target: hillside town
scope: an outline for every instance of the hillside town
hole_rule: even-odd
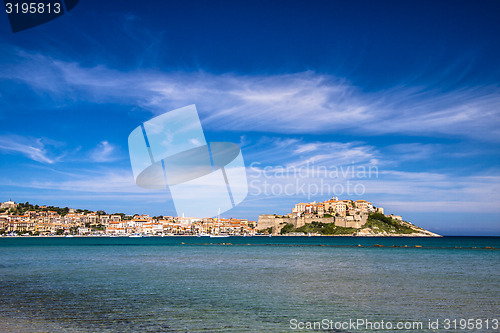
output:
[[[350,216],[352,217],[366,215],[373,212],[377,212],[384,213],[384,209],[380,207],[375,207],[372,203],[365,200],[340,200],[336,197],[323,202],[300,203],[296,204],[289,216],[294,217],[306,216],[307,217],[322,217],[326,215],[333,215],[337,217],[346,217]]]
[[[30,205],[29,203],[19,204],[10,200],[0,205],[0,234],[13,235],[70,235],[93,236],[125,236],[134,235],[157,236],[180,235],[216,235],[220,234],[241,236],[256,234],[256,222],[245,219],[204,218],[163,216],[108,214],[102,211],[95,212],[77,209]]]
[[[338,232],[338,235],[375,236],[401,235],[403,234],[415,236],[440,236],[402,220],[402,216],[390,214],[385,216],[383,207],[375,207],[372,203],[365,200],[339,200],[336,196],[323,202],[297,203],[289,214],[284,215],[268,214],[264,214],[260,215],[257,224],[260,231],[275,235],[281,234],[285,234],[284,230],[296,230],[293,235],[303,234],[303,230],[319,230],[310,226],[319,226],[329,228],[329,233]]]
[[[418,234],[422,236],[438,236],[403,220],[400,215],[384,215],[383,207],[375,207],[372,203],[365,200],[341,200],[334,197],[323,202],[297,203],[287,215],[263,214],[259,216],[258,222],[241,219],[160,216],[115,214],[108,214],[103,211],[93,211],[78,209],[33,205],[29,203],[17,203],[11,200],[0,203],[0,236],[129,236],[133,237],[144,236],[242,236],[265,235],[303,235],[305,230],[313,231],[317,235],[338,234],[364,236],[402,234]],[[310,226],[326,226],[325,230],[315,229]],[[375,215],[378,221],[372,221]]]
[[[323,202],[297,203],[291,213],[282,216],[274,214],[264,214],[259,216],[258,225],[260,229],[267,229],[274,234],[279,233],[281,228],[286,224],[292,223],[297,228],[314,221],[325,223],[333,223],[338,226],[350,228],[359,228],[367,222],[368,214],[377,212],[384,214],[384,209],[381,207],[375,207],[372,203],[365,200],[339,200],[336,196]],[[401,216],[390,215],[396,219],[402,220]]]

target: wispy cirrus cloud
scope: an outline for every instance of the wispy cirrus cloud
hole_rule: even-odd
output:
[[[56,141],[44,138],[38,138],[26,137],[15,135],[0,135],[0,152],[8,154],[20,154],[30,159],[41,163],[52,164],[61,160],[65,154],[57,151],[62,144]]]
[[[390,134],[436,136],[453,136],[475,138],[497,142],[500,137],[500,89],[496,86],[484,86],[463,88],[449,91],[439,91],[435,88],[420,86],[400,86],[390,89],[372,92],[366,92],[347,81],[333,76],[310,71],[287,74],[257,75],[241,75],[230,73],[215,75],[203,72],[163,72],[143,70],[123,71],[112,69],[98,64],[88,67],[75,63],[17,49],[10,49],[19,60],[15,63],[2,62],[7,65],[0,75],[0,79],[21,81],[38,91],[64,99],[83,99],[87,101],[136,105],[156,113],[195,103],[206,127],[213,130],[252,131],[295,134],[310,133],[322,134],[336,132],[368,135]]]
[[[305,143],[297,144],[295,149],[293,150],[293,154],[299,157],[299,161],[291,164],[297,166],[308,164],[327,165],[343,165],[355,163],[359,164],[360,163],[372,164],[377,161],[377,158],[380,154],[375,147],[361,142],[309,142]]]
[[[116,152],[117,148],[117,147],[107,141],[104,140],[99,143],[96,148],[95,148],[90,152],[89,156],[92,161],[97,162],[110,162],[115,161],[119,158]]]
[[[65,143],[44,137],[38,138],[27,136],[23,136],[11,134],[0,135],[0,153],[7,154],[14,154],[21,155],[31,160],[45,164],[54,164],[60,162],[71,162],[84,160],[96,163],[103,163],[116,161],[122,158],[118,151],[118,147],[105,140],[98,143],[96,147],[87,152],[82,152],[80,147],[69,149]]]
[[[276,166],[294,168],[302,168],[310,166],[324,167],[325,166],[330,167],[350,165],[354,164],[359,165],[375,165],[379,163],[379,159],[382,155],[377,148],[369,144],[362,142],[309,141],[299,138],[287,138],[264,136],[258,140],[244,146],[243,151],[247,165],[255,163],[271,167]]]

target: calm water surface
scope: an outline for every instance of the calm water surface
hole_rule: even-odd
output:
[[[360,319],[372,321],[422,321],[426,332],[429,319],[500,319],[500,238],[483,237],[404,238],[308,237],[237,237],[213,239],[205,237],[123,238],[4,238],[0,239],[0,332],[292,332],[289,321],[313,322],[325,319],[339,322]],[[350,329],[327,330],[337,332],[375,331],[371,329]],[[465,332],[461,330],[446,330],[440,327],[439,332]],[[482,328],[469,331],[499,332]]]

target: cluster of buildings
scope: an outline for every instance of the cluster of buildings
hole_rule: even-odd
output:
[[[220,218],[195,218],[183,217],[163,216],[155,219],[147,215],[137,215],[126,220],[109,222],[106,226],[105,230],[107,235],[128,235],[133,234],[156,235],[195,235],[206,234],[243,235],[253,235],[256,231],[256,225],[255,221],[249,221],[246,219],[238,219],[232,218],[228,219]]]
[[[333,198],[323,202],[297,203],[290,214],[282,216],[274,214],[264,214],[259,216],[258,225],[258,229],[269,231],[274,234],[278,234],[283,227],[288,224],[292,224],[296,229],[308,223],[314,222],[329,223],[334,223],[336,226],[360,229],[366,222],[370,213],[384,213],[384,209],[380,207],[375,207],[372,203],[365,200],[343,200],[333,197]],[[401,216],[397,216],[391,215],[392,218],[402,220]]]
[[[289,214],[290,217],[310,216],[311,217],[322,217],[326,215],[341,217],[360,215],[376,212],[384,213],[383,208],[377,208],[371,203],[365,200],[358,200],[354,201],[350,200],[340,200],[334,196],[332,199],[322,202],[298,203],[292,210],[292,214]]]
[[[384,214],[383,208],[377,207],[365,200],[342,200],[335,197],[323,202],[297,203],[288,215],[264,214],[259,216],[258,223],[246,219],[200,218],[167,216],[153,217],[146,215],[137,215],[133,216],[121,214],[109,215],[99,212],[92,212],[70,209],[55,211],[42,206],[35,210],[23,210],[21,215],[17,209],[18,204],[10,200],[0,204],[0,234],[62,235],[101,235],[116,236],[139,235],[215,235],[219,234],[230,235],[253,235],[260,232],[278,234],[285,225],[290,224],[297,228],[311,222],[334,223],[336,226],[359,229],[367,222],[368,214],[376,212]],[[395,219],[402,220],[401,216],[388,215]]]
[[[210,234],[245,235],[256,234],[256,223],[245,219],[199,218],[177,217],[168,216],[152,217],[145,215],[128,216],[124,215],[108,215],[95,212],[78,212],[71,208],[67,214],[62,215],[55,211],[47,210],[46,206],[42,206],[37,210],[26,211],[23,215],[9,214],[17,205],[14,201],[9,201],[0,205],[4,212],[0,214],[0,231],[7,234],[65,235],[65,234],[86,235],[109,235],[124,236],[137,234],[144,235],[187,235]]]

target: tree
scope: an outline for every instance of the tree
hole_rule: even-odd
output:
[[[67,207],[65,207],[58,213],[62,216],[67,215],[69,212],[69,208]]]

